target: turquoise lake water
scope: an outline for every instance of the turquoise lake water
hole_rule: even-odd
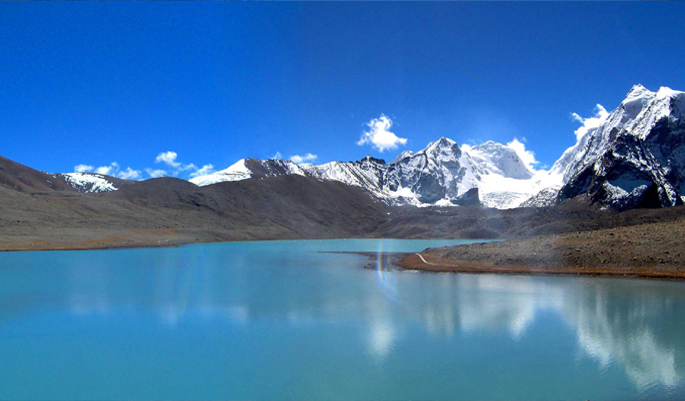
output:
[[[0,263],[0,400],[133,399],[372,400],[493,399],[685,399],[685,282],[619,279],[404,273],[362,268],[369,260],[359,255],[322,253],[318,251],[411,251],[468,241],[360,240],[330,240],[200,244],[174,248],[83,251],[1,253]]]

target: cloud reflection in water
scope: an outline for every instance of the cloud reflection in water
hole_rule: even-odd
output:
[[[286,251],[258,254],[242,251],[215,253],[185,247],[162,253],[164,257],[150,264],[140,265],[135,256],[124,257],[124,251],[110,264],[86,258],[73,258],[55,278],[55,285],[69,288],[64,300],[74,315],[107,315],[132,310],[157,316],[161,324],[173,327],[189,319],[221,319],[249,331],[254,322],[282,322],[295,329],[321,324],[359,327],[370,358],[380,363],[388,359],[402,344],[403,334],[417,325],[429,336],[448,339],[458,336],[478,336],[484,333],[505,333],[517,342],[525,337],[542,311],[558,315],[575,332],[578,352],[595,361],[602,371],[618,364],[638,389],[646,390],[656,385],[671,387],[682,386],[684,381],[685,341],[681,341],[685,328],[683,316],[685,301],[681,283],[585,278],[553,278],[487,275],[409,274],[388,271],[385,258],[378,258],[376,272],[359,269],[359,257],[311,253],[302,261],[285,266],[279,260]],[[383,242],[379,242],[379,251],[383,251]]]

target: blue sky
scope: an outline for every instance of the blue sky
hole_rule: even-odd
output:
[[[279,152],[285,158],[312,153],[318,162],[358,159],[368,154],[390,160],[404,149],[417,150],[443,135],[469,145],[491,139],[505,143],[522,137],[542,165],[551,165],[575,139],[574,132],[579,126],[570,113],[590,117],[597,103],[612,111],[635,83],[655,91],[662,85],[685,91],[683,2],[651,3],[423,3],[306,3],[127,3],[0,3],[0,8],[0,155],[48,172],[69,172],[77,165],[107,166],[116,161],[120,172],[129,167],[147,177],[146,169],[176,171],[184,178],[206,164],[221,170],[243,157],[268,158]],[[384,115],[393,122],[390,131],[407,142],[381,152],[368,144],[357,145],[369,122]]]

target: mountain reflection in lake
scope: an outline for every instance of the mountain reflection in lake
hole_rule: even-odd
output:
[[[317,251],[421,250],[435,241],[335,240],[237,243],[187,246],[182,248],[76,252],[31,252],[0,255],[0,354],[5,362],[0,369],[0,399],[118,398],[385,399],[421,398],[574,399],[678,398],[684,396],[685,370],[685,294],[682,282],[586,278],[404,273],[360,269],[368,260],[358,255],[323,253]]]

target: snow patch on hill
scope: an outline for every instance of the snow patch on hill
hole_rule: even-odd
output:
[[[68,173],[64,174],[60,174],[61,178],[68,184],[78,191],[86,193],[94,193],[114,191],[120,189],[110,181],[104,175],[92,173]]]

